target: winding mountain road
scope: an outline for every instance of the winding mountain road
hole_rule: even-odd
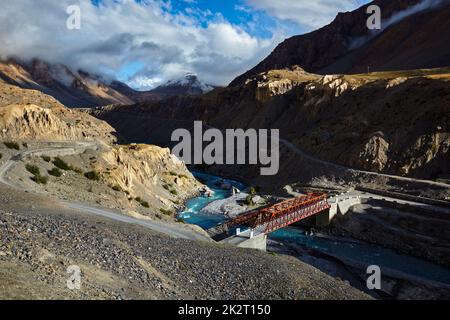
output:
[[[428,180],[424,180],[393,175],[385,174],[374,172],[354,169],[326,161],[318,159],[308,154],[307,154],[298,147],[291,142],[284,139],[280,139],[280,142],[293,152],[298,155],[310,161],[323,165],[332,167],[339,170],[347,170],[356,173],[360,174],[364,174],[379,177],[384,177],[398,180],[403,181],[421,183],[427,184],[431,186],[437,186],[441,187],[450,188],[450,184]]]
[[[109,209],[95,207],[88,204],[83,204],[70,201],[58,200],[61,204],[68,208],[83,214],[90,214],[119,222],[138,225],[167,235],[175,238],[193,240],[212,241],[207,236],[187,228],[180,224],[159,222],[155,221],[138,219],[124,215],[118,212],[114,212]],[[67,142],[67,143],[46,147],[25,151],[17,154],[0,166],[0,183],[14,189],[21,189],[8,178],[7,173],[21,160],[27,157],[44,153],[60,153],[68,156],[73,150],[72,154],[76,154],[80,149],[84,150],[91,149],[97,149],[98,145],[94,142]]]
[[[76,211],[82,214],[89,214],[105,218],[119,222],[138,225],[179,239],[202,240],[211,241],[207,236],[178,224],[138,219],[108,209],[96,207],[91,205],[68,201],[59,200],[60,203],[66,207]],[[13,181],[8,178],[7,173],[20,161],[27,157],[50,153],[62,155],[76,154],[88,149],[98,149],[99,145],[94,142],[76,142],[56,143],[48,142],[49,146],[25,151],[17,154],[0,166],[0,183],[12,188],[21,189],[19,186],[15,185]],[[357,173],[362,173],[371,175],[388,177],[408,181],[426,183],[432,185],[436,185],[450,188],[450,185],[438,182],[401,177],[352,169],[325,161],[317,159],[307,154],[290,142],[280,138],[280,142],[297,154],[309,160],[339,169],[352,170]]]

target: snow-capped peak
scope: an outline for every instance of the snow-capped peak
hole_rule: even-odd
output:
[[[180,87],[180,89],[184,88],[186,90],[192,92],[192,94],[206,93],[214,89],[214,87],[199,80],[196,74],[191,73],[187,73],[183,78],[169,81],[165,84],[156,89],[171,88]]]

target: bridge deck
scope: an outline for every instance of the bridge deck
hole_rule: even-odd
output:
[[[210,230],[212,237],[216,236],[219,240],[229,237],[229,230],[235,227],[247,227],[248,229],[238,234],[239,238],[249,238],[256,237],[263,234],[266,235],[275,231],[324,211],[331,207],[328,203],[326,194],[319,194],[315,193],[282,202],[245,213],[238,216],[228,221],[224,225]],[[237,239],[231,240],[231,242],[240,241]]]

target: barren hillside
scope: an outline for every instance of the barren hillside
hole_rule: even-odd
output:
[[[310,72],[322,74],[353,73],[367,72],[368,68],[372,71],[391,71],[413,69],[445,67],[450,65],[450,47],[448,39],[450,38],[450,3],[445,0],[436,5],[438,1],[406,0],[376,0],[352,12],[340,13],[332,23],[320,29],[307,34],[291,37],[279,45],[269,56],[256,66],[233,81],[232,86],[243,84],[248,79],[260,73],[275,69],[292,68],[296,64]],[[366,26],[367,15],[366,11],[367,5],[376,4],[381,8],[382,18],[382,30],[371,31]],[[427,7],[422,3],[428,3],[429,9],[423,9]]]
[[[63,104],[68,107],[88,107],[101,106],[111,104],[132,104],[133,100],[113,88],[105,81],[98,77],[94,76],[82,71],[75,72],[63,65],[53,65],[37,59],[29,62],[20,62],[11,59],[7,61],[0,61],[0,81],[12,85],[27,89],[35,89],[53,97]]]
[[[97,150],[88,150],[81,154],[62,156],[47,155],[25,159],[10,172],[10,177],[25,189],[48,193],[62,198],[102,205],[111,208],[123,209],[133,215],[159,216],[163,218],[173,218],[175,209],[179,207],[185,199],[198,193],[202,185],[196,181],[184,164],[170,154],[170,150],[148,145],[124,146],[115,145],[115,130],[105,122],[97,119],[85,113],[66,108],[53,98],[38,91],[23,89],[5,84],[0,84],[0,151],[4,160],[18,152],[36,149],[48,142],[98,141]],[[26,169],[26,165],[34,165],[40,170],[40,174],[48,179],[45,184],[39,184],[32,180],[33,175]],[[9,150],[15,146],[18,150]]]
[[[197,98],[172,99],[161,103],[151,103],[106,109],[94,113],[109,122],[123,135],[134,141],[143,141],[146,136],[150,137],[162,134],[139,130],[141,121],[146,121],[150,118],[158,119],[189,120],[201,119],[218,128],[279,128],[283,137],[293,142],[307,152],[319,158],[359,169],[423,178],[447,178],[449,172],[450,74],[448,69],[422,70],[406,72],[390,72],[345,76],[341,75],[327,76],[310,75],[295,69],[294,71],[282,70],[265,73],[255,77],[239,88],[230,88]],[[136,123],[130,131],[131,122]]]

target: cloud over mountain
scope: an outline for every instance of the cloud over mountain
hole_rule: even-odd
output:
[[[154,0],[144,2],[104,0],[97,6],[88,1],[80,1],[81,13],[81,30],[70,30],[66,28],[67,7],[73,4],[72,0],[53,1],[49,0],[42,0],[38,2],[31,0],[3,2],[0,14],[0,53],[1,57],[15,56],[23,59],[38,58],[54,63],[62,63],[70,66],[113,77],[118,74],[127,73],[131,65],[136,67],[134,74],[127,79],[130,83],[165,81],[189,72],[196,72],[207,82],[215,84],[225,84],[233,77],[252,65],[273,49],[277,39],[261,40],[252,36],[240,28],[219,17],[210,20],[206,25],[181,12],[172,13],[168,3]]]
[[[190,72],[197,74],[203,81],[216,85],[224,85],[240,74],[249,69],[266,56],[288,35],[286,30],[276,25],[269,27],[263,35],[254,33],[248,25],[265,24],[257,19],[261,12],[276,19],[294,21],[306,31],[330,22],[337,12],[357,7],[357,0],[321,0],[312,2],[301,0],[268,1],[264,0],[229,0],[236,3],[236,8],[244,8],[247,21],[238,22],[223,14],[225,4],[215,11],[207,7],[213,4],[201,1],[189,2],[188,7],[178,8],[181,2],[162,0],[84,0],[80,1],[66,0],[22,0],[18,1],[4,1],[0,14],[0,58],[12,56],[24,59],[36,58],[53,63],[60,63],[110,78],[118,78],[133,86],[148,89]],[[81,9],[81,30],[70,30],[65,26],[69,16],[66,11],[69,6],[77,3]],[[244,11],[235,9],[232,14],[239,15]]]
[[[247,3],[254,8],[263,10],[267,12],[271,15],[281,20],[287,20],[295,23],[308,29],[313,29],[321,27],[331,22],[338,12],[345,12],[355,9],[361,1],[353,0],[317,0],[313,1],[307,0],[286,0],[282,1],[264,0],[247,0]]]

